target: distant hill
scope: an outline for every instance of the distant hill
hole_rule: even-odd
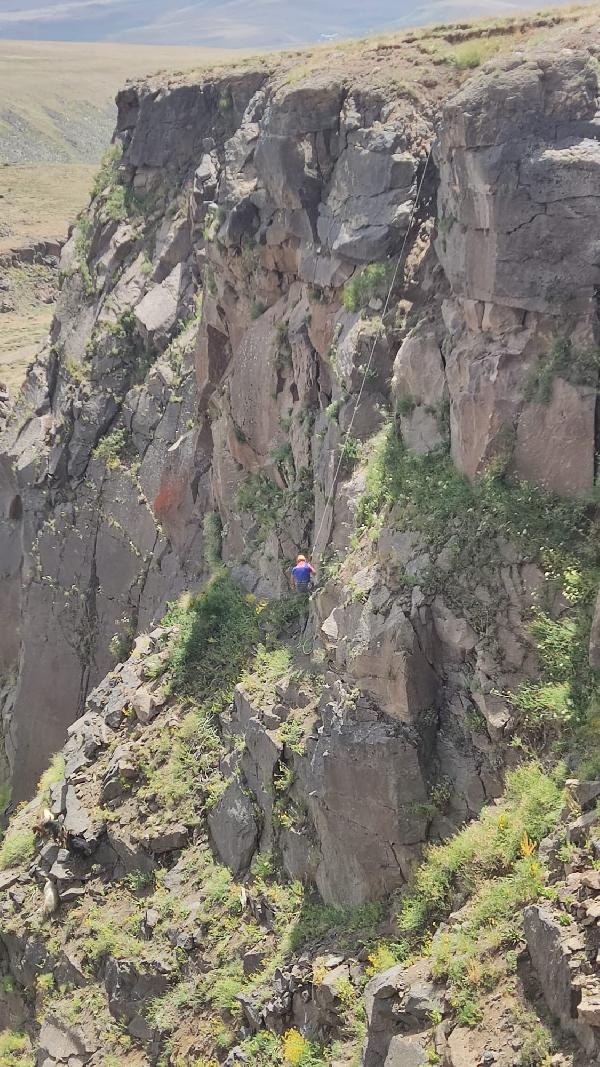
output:
[[[537,0],[428,0],[427,4],[408,0],[309,0],[188,0],[87,0],[63,0],[55,4],[42,0],[11,0],[7,10],[0,12],[0,37],[84,41],[96,40],[251,48],[255,50],[292,47],[334,37],[361,36],[386,29],[494,15],[515,15],[540,5]]]
[[[232,58],[232,51],[204,48],[186,48],[102,43],[98,44],[0,40],[0,163],[96,163],[110,139],[115,119],[114,96],[126,80],[165,69],[184,70]],[[0,15],[0,33],[4,16]]]

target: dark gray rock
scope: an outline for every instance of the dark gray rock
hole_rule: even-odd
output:
[[[151,1000],[162,995],[169,986],[169,978],[160,972],[158,965],[152,970],[141,971],[133,963],[109,959],[105,967],[104,982],[108,998],[108,1007],[112,1016],[120,1022],[125,1022],[130,1033],[144,1042],[151,1040],[153,1031],[143,1016],[144,1009]]]
[[[425,1067],[429,1062],[424,1044],[417,1038],[412,1038],[396,1035],[391,1040],[384,1063],[384,1067]]]
[[[145,834],[140,837],[140,842],[153,853],[160,854],[166,853],[183,848],[187,844],[189,837],[188,828],[179,824],[162,831],[158,831]]]
[[[266,952],[259,949],[245,951],[242,959],[244,975],[249,977],[261,971],[266,957]]]
[[[573,1033],[588,1054],[598,1051],[594,1031],[587,1025],[577,1019],[577,1005],[581,997],[581,990],[577,988],[573,981],[577,968],[572,966],[572,953],[567,943],[572,933],[560,925],[548,907],[541,905],[531,905],[524,910],[524,932],[528,950],[539,979],[543,995],[549,1008],[558,1019],[563,1030]]]
[[[209,814],[208,824],[212,843],[220,858],[236,876],[248,869],[256,848],[258,839],[258,827],[252,802],[242,788],[237,778],[233,778]]]
[[[51,1016],[46,1018],[42,1025],[38,1040],[39,1051],[49,1057],[55,1062],[71,1064],[73,1057],[76,1062],[87,1063],[94,1049],[88,1046],[83,1035],[74,1027],[69,1027],[61,1020],[56,1019]]]

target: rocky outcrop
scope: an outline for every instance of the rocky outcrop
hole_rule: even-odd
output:
[[[346,552],[363,481],[337,453],[351,426],[353,451],[380,429],[391,396],[404,446],[420,455],[441,449],[448,438],[457,467],[474,477],[493,461],[553,490],[580,497],[594,483],[596,278],[584,250],[594,242],[591,127],[597,92],[595,66],[578,30],[562,43],[486,67],[446,102],[439,140],[422,174],[435,131],[431,108],[371,83],[344,81],[337,68],[296,82],[276,63],[203,80],[131,86],[120,95],[114,162],[106,167],[89,214],[63,250],[61,291],[48,349],[34,367],[2,441],[3,597],[20,623],[1,639],[6,681],[2,703],[5,762],[21,767],[13,799],[24,798],[91,690],[113,663],[109,647],[125,649],[132,633],[158,618],[167,599],[202,582],[206,573],[204,516],[215,515],[222,558],[250,589],[270,597],[285,589],[284,564],[316,536],[316,551]],[[439,700],[434,648],[397,604],[386,613],[330,602],[326,625],[337,663],[391,715],[409,721]],[[408,268],[390,295],[397,314],[378,319],[392,274],[385,264],[404,245]],[[426,214],[439,174],[435,251]],[[35,722],[43,707],[46,742],[41,752]],[[424,177],[416,223],[407,234],[418,185]]]
[[[576,28],[464,76],[451,64],[443,94],[420,38],[406,41],[415,66],[427,59],[418,93],[385,82],[387,47],[374,46],[353,65],[335,48],[327,68],[297,72],[290,56],[196,77],[132,84],[120,94],[113,157],[102,170],[90,208],[62,252],[61,289],[48,345],[32,367],[2,436],[0,462],[0,796],[3,808],[26,800],[10,825],[26,856],[0,875],[0,975],[16,985],[0,1015],[36,1039],[40,1062],[100,1065],[119,1025],[136,1048],[127,1062],[244,1062],[252,1035],[340,1044],[357,1049],[359,992],[365,986],[365,1067],[485,1067],[535,1063],[507,1017],[524,1010],[526,976],[577,1048],[569,1067],[598,1054],[597,910],[595,781],[573,782],[561,840],[542,841],[539,859],[556,895],[538,895],[508,943],[528,945],[515,962],[510,1011],[495,1004],[488,975],[469,974],[485,1003],[487,1030],[399,923],[397,907],[424,853],[502,795],[504,773],[526,746],[546,752],[572,708],[562,677],[537,690],[546,650],[534,627],[581,637],[594,575],[593,514],[539,491],[585,500],[594,485],[598,364],[594,123],[600,91],[591,37]],[[218,697],[179,692],[168,667],[180,625],[163,619],[168,602],[197,593],[221,565],[266,624],[256,666]],[[288,599],[287,570],[299,550],[314,551],[319,586],[309,601]],[[471,885],[441,887],[438,918],[469,936]],[[29,801],[51,753],[63,749],[64,766],[42,798]],[[82,987],[94,1008],[80,1025],[72,1000]],[[591,671],[600,663],[597,617],[588,644]],[[278,675],[260,670],[274,649],[286,652]],[[525,832],[516,847],[527,860],[535,846]],[[571,509],[577,552],[562,532]]]
[[[445,363],[451,404],[453,459],[470,476],[480,472],[494,455],[505,450],[510,437],[514,468],[524,477],[565,495],[582,496],[592,488],[594,479],[594,415],[597,369],[593,361],[587,367],[585,353],[596,344],[595,272],[586,249],[595,242],[596,203],[592,176],[598,163],[596,143],[591,132],[596,115],[598,86],[590,52],[565,45],[557,54],[543,46],[527,54],[506,59],[470,81],[447,107],[438,155],[440,171],[438,239],[435,246],[454,294],[444,314],[450,335]],[[569,339],[569,354],[559,367],[554,344]],[[546,367],[547,385],[540,389],[539,366]]]

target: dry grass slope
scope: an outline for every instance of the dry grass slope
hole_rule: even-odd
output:
[[[33,41],[0,41],[0,162],[97,162],[112,133],[115,117],[114,96],[128,78],[137,78],[161,70],[181,71],[209,63],[230,61],[237,53],[218,49],[91,44]]]

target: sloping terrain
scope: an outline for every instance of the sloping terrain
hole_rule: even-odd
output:
[[[113,44],[97,44],[3,39],[0,43],[0,163],[97,163],[111,137],[115,120],[114,99],[118,90],[128,78],[136,78],[164,69],[181,71],[232,58],[232,53],[217,49]]]
[[[597,482],[598,308],[598,16],[588,12],[501,25],[445,27],[431,31],[128,85],[119,95],[115,142],[94,183],[92,199],[61,255],[60,291],[47,345],[35,362],[0,441],[0,637],[3,806],[11,818],[0,852],[1,1061],[72,1066],[105,1064],[416,1067],[596,1067],[600,1057],[598,854],[600,608]],[[318,586],[309,599],[289,593],[288,568],[300,550],[317,563]]]

